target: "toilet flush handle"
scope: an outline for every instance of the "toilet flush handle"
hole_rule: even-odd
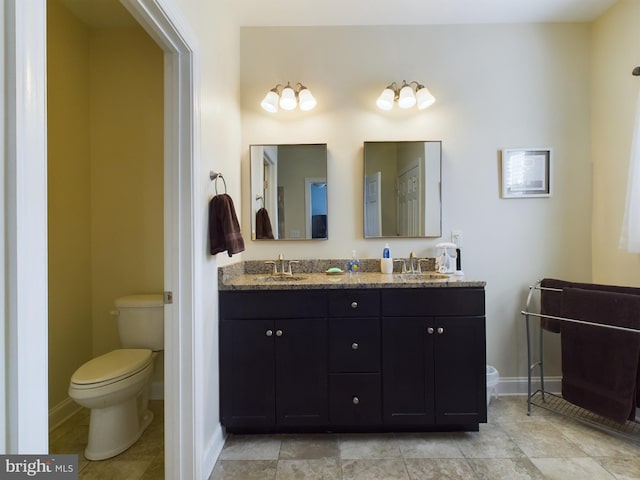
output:
[[[119,315],[119,311],[117,309],[115,310],[111,310],[109,313],[110,315],[117,316]]]

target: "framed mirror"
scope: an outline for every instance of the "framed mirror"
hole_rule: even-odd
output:
[[[251,207],[252,238],[258,240],[315,240],[328,238],[327,185],[327,144],[293,144],[291,145],[250,145]]]
[[[398,142],[364,142],[364,238],[393,237],[440,237],[442,233],[441,220],[441,141],[400,141]]]

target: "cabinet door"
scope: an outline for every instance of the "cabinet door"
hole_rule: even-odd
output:
[[[387,317],[382,319],[382,349],[383,407],[383,422],[388,425],[417,425],[432,424],[434,420],[433,361],[433,347],[434,335],[429,333],[432,327],[431,320],[419,317]]]
[[[222,424],[228,427],[267,427],[275,425],[275,410],[274,345],[275,333],[272,320],[222,320],[220,330],[221,337],[220,348],[221,382],[221,410]]]
[[[437,317],[434,321],[435,332],[434,353],[435,391],[437,392],[435,402],[435,418],[437,424],[456,425],[465,425],[486,422],[485,321],[484,317]]]
[[[328,386],[327,325],[325,319],[297,318],[276,321],[275,339],[276,349],[276,417],[278,425],[286,426],[307,425],[326,425],[328,421]]]

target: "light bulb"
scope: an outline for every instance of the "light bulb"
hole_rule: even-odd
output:
[[[280,104],[280,107],[286,110],[292,110],[296,108],[297,103],[294,90],[291,86],[287,85],[282,91],[279,104]]]
[[[267,93],[267,94],[264,98],[261,103],[262,108],[268,112],[273,113],[277,112],[278,108],[278,103],[279,97],[276,91],[272,90]]]
[[[399,107],[404,108],[409,108],[413,107],[416,103],[416,98],[413,90],[411,86],[405,85],[400,91],[398,102]]]
[[[417,90],[416,95],[418,109],[425,109],[431,105],[435,102],[435,98],[433,96],[426,87],[422,87]]]
[[[299,95],[299,100],[300,110],[304,111],[308,111],[313,109],[317,104],[317,102],[311,93],[308,88],[304,87],[299,91],[298,97]]]
[[[380,109],[385,110],[392,110],[393,106],[395,95],[394,91],[390,88],[385,88],[381,94],[377,99],[376,104]]]

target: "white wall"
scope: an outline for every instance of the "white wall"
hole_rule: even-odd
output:
[[[631,75],[632,69],[640,64],[640,29],[638,24],[640,19],[640,0],[620,0],[594,23],[592,29],[592,56],[591,69],[592,83],[590,93],[592,105],[591,139],[594,168],[593,237],[593,278],[594,282],[640,286],[640,255],[628,253],[618,249],[619,240],[625,203],[632,134],[637,97],[640,92],[640,78]]]
[[[589,28],[588,24],[389,27],[241,28],[242,177],[243,181],[242,229],[247,245],[244,259],[274,259],[281,250],[287,258],[347,258],[354,247],[362,258],[380,256],[385,240],[363,240],[362,141],[401,140],[443,140],[443,238],[392,240],[390,244],[393,256],[406,257],[412,249],[420,256],[433,256],[435,243],[449,239],[453,228],[464,231],[463,268],[469,278],[487,280],[487,360],[505,376],[526,376],[524,324],[520,314],[528,285],[545,275],[589,282],[591,271],[591,187],[589,103]],[[257,241],[250,240],[249,199],[249,144],[326,142],[328,146],[329,240],[310,243]],[[554,189],[552,198],[505,200],[499,198],[499,150],[516,147],[552,147],[554,152]],[[426,111],[378,111],[374,101],[386,84],[404,79],[425,82],[438,101]],[[276,84],[288,81],[305,83],[318,100],[318,107],[309,113],[293,112],[265,113],[258,104],[266,92]]]
[[[194,349],[196,362],[194,375],[195,397],[196,438],[195,479],[207,478],[212,470],[222,444],[221,428],[219,422],[217,272],[217,266],[237,261],[240,257],[229,258],[225,253],[212,257],[207,252],[207,240],[208,200],[215,191],[209,177],[209,170],[221,171],[225,178],[228,192],[235,201],[240,202],[240,167],[239,56],[239,31],[232,14],[222,2],[204,2],[200,0],[172,0],[198,43],[194,47],[196,59],[195,74],[196,91],[195,106],[200,128],[196,131],[195,148],[196,154],[193,191],[196,239],[193,258],[196,309],[194,313]],[[189,404],[183,408],[193,408]]]

